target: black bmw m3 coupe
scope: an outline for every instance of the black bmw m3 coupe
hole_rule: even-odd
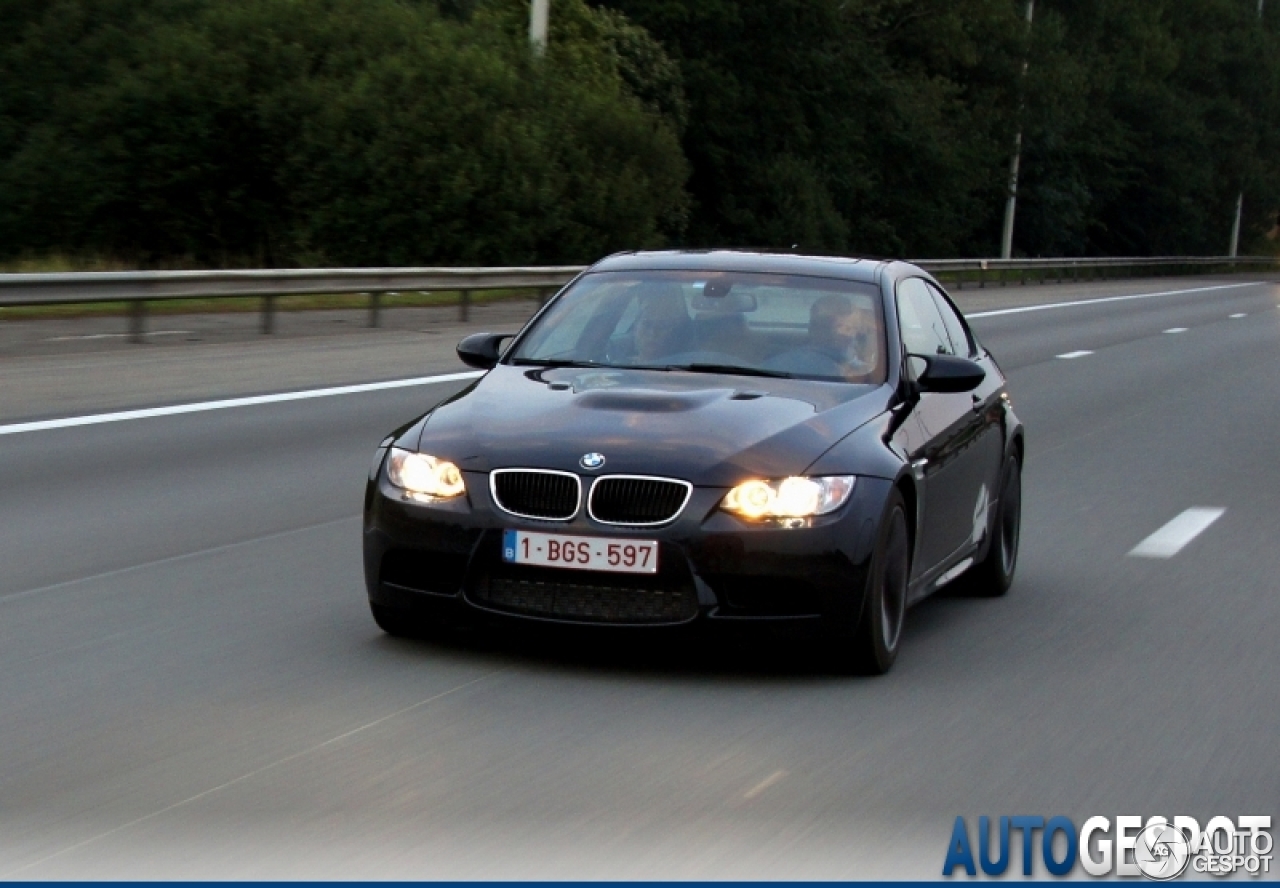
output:
[[[364,568],[373,617],[386,632],[411,636],[454,613],[613,627],[778,621],[811,628],[830,666],[840,670],[883,673],[897,657],[907,607],[955,580],[977,594],[1003,595],[1013,580],[1019,542],[1023,429],[1011,408],[1004,377],[939,284],[926,271],[902,262],[715,251],[626,253],[603,259],[569,284],[517,334],[475,333],[457,346],[463,362],[488,372],[382,442],[364,499]]]

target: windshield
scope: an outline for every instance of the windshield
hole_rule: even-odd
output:
[[[878,289],[873,285],[840,280],[789,275],[725,272],[639,272],[588,273],[557,299],[505,360],[515,365],[627,367],[880,384],[886,376],[884,323]]]

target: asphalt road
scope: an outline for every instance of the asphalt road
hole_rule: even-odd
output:
[[[438,644],[388,639],[368,619],[359,566],[359,500],[372,449],[384,432],[458,386],[457,382],[0,436],[0,878],[819,878],[938,877],[956,815],[1110,816],[1280,814],[1280,718],[1275,626],[1280,617],[1276,447],[1280,421],[1280,285],[1262,284],[975,317],[973,326],[1009,372],[1015,407],[1028,428],[1023,547],[1017,582],[1004,600],[933,599],[910,611],[901,658],[886,678],[829,678],[803,666],[802,652],[775,641],[593,643],[573,637],[481,633]],[[1196,506],[1226,511],[1170,558],[1137,558],[1129,552],[1175,517]],[[1215,282],[1093,287],[1091,297],[1213,286]],[[50,415],[29,407],[3,422]]]

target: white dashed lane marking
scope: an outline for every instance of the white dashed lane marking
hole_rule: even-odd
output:
[[[1163,332],[1167,334],[1176,334],[1185,332],[1189,329],[1185,327],[1175,327],[1164,330]]]
[[[1175,555],[1216,521],[1225,513],[1226,509],[1218,507],[1195,507],[1186,510],[1139,543],[1128,555],[1138,557],[1167,559]]]
[[[76,341],[126,338],[135,335],[130,333],[100,333],[96,334],[87,334],[51,337],[45,339],[44,341],[49,342]],[[193,331],[175,330],[146,331],[142,335],[150,337],[183,335],[190,335]]]
[[[1232,319],[1238,319],[1246,317],[1248,313],[1235,313],[1228,316]]]
[[[744,794],[743,798],[749,800],[756,797],[772,786],[784,779],[789,773],[785,770],[778,770],[770,775],[750,789]]]
[[[1089,350],[1078,350],[1058,355],[1056,357],[1060,359],[1067,360],[1074,359],[1094,354]]]

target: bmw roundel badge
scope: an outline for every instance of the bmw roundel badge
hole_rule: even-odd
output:
[[[605,458],[603,454],[596,452],[592,452],[583,455],[580,460],[581,467],[587,470],[595,470],[601,468],[605,463]]]

